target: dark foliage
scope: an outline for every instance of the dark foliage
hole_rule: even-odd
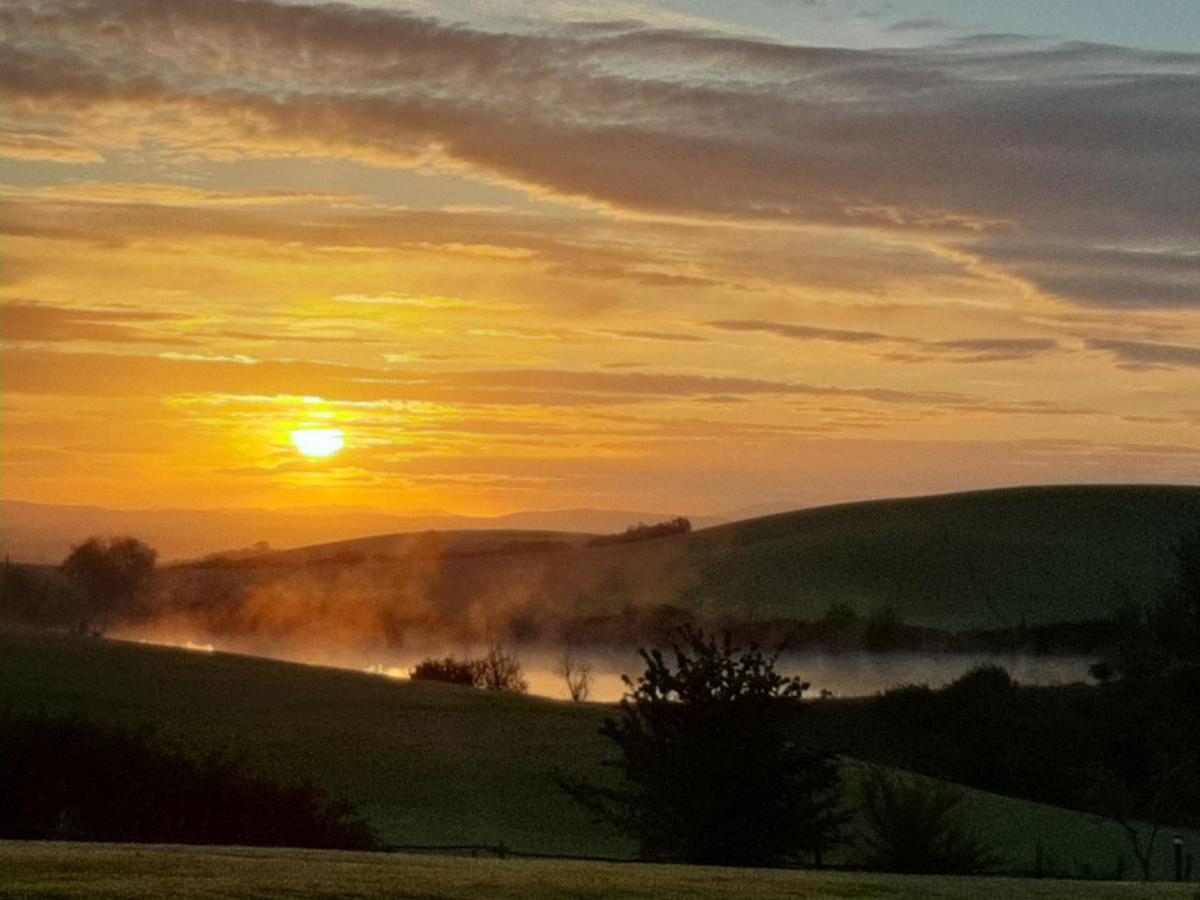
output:
[[[66,578],[59,570],[50,567],[15,563],[6,560],[0,570],[0,621],[36,627],[62,627],[77,626],[81,618],[81,604],[76,591],[72,590]]]
[[[894,607],[886,607],[872,613],[867,620],[862,633],[862,647],[871,652],[881,652],[903,648],[907,642],[903,620],[899,612]]]
[[[1200,826],[1200,793],[1188,785],[1200,785],[1200,666],[1179,665],[1148,682],[1121,678],[1097,686],[1026,687],[1015,684],[1005,671],[994,666],[975,670],[942,690],[912,685],[890,690],[874,698],[824,702],[806,708],[808,736],[820,746],[836,748],[853,757],[1007,795],[1100,814],[1113,818],[1184,827]]]
[[[908,686],[887,691],[865,706],[865,731],[873,732],[880,751],[878,761],[991,791],[1072,806],[1073,795],[1065,773],[1071,765],[1095,752],[1090,711],[1074,702],[1080,695],[1020,688],[1001,666],[984,666],[968,672],[943,690],[935,691],[925,686]]]
[[[621,533],[610,535],[603,535],[592,539],[587,542],[586,546],[601,546],[634,542],[690,532],[692,528],[691,521],[684,517],[677,517],[673,519],[650,525],[640,523],[635,526],[631,526]]]
[[[572,795],[604,819],[637,838],[644,859],[705,864],[751,866],[793,861],[808,853],[817,857],[837,840],[845,818],[837,811],[838,771],[833,756],[803,748],[792,739],[804,683],[776,673],[773,660],[754,647],[743,650],[692,629],[683,629],[672,649],[673,664],[659,650],[641,651],[646,669],[622,700],[618,717],[605,720],[600,732],[615,743],[621,755],[610,762],[624,777],[620,788],[608,789],[578,782],[565,785]]]
[[[62,571],[78,588],[84,600],[86,617],[79,621],[80,630],[103,626],[107,617],[115,611],[125,611],[135,604],[140,592],[153,576],[157,554],[155,550],[136,538],[128,537],[108,538],[93,537],[74,547],[61,566]]]
[[[452,656],[440,659],[426,658],[409,672],[410,678],[417,680],[436,681],[458,685],[525,693],[528,689],[528,685],[522,674],[522,669],[517,656],[495,643],[489,645],[485,656],[475,659],[459,660]]]
[[[498,644],[489,644],[486,655],[477,661],[477,685],[486,689],[510,691],[521,693],[527,692],[528,685],[522,674],[522,669],[519,661],[515,655]]]
[[[146,731],[134,731],[72,718],[0,714],[0,838],[312,847],[370,849],[375,843],[370,831],[348,802],[332,800],[310,784],[282,782],[255,771],[240,758],[224,750],[195,755]]]
[[[879,769],[870,769],[859,784],[865,830],[862,834],[866,866],[890,872],[945,874],[973,874],[993,868],[1001,862],[971,827],[961,809],[962,791],[948,783],[895,774],[890,775]]]
[[[434,681],[465,686],[476,686],[479,673],[478,661],[466,660],[459,660],[451,655],[441,659],[427,658],[411,669],[409,675],[412,680]]]
[[[1176,562],[1176,579],[1174,585],[1163,593],[1149,606],[1146,616],[1148,624],[1158,643],[1171,661],[1176,664],[1200,664],[1200,529],[1178,541],[1173,550]]]

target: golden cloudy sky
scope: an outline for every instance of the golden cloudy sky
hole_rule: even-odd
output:
[[[1102,34],[1083,8],[1073,20],[999,22],[1024,33],[990,31],[976,20],[901,15],[902,4],[752,3],[722,20],[718,5],[668,3],[308,4],[253,0],[6,0],[2,7],[3,498],[130,507],[356,506],[479,514],[582,506],[716,513],[767,502],[794,505],[1019,483],[1200,481],[1200,54],[1177,44],[1178,31]],[[296,429],[339,429],[347,446],[324,460],[301,457],[290,436]],[[950,16],[952,4],[911,4]]]

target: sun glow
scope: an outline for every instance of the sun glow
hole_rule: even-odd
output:
[[[291,440],[302,455],[311,458],[323,458],[328,457],[343,449],[345,443],[343,431],[336,429],[298,429],[291,432]]]

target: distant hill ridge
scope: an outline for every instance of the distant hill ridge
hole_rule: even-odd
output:
[[[383,535],[167,568],[153,598],[109,622],[112,627],[167,619],[175,636],[202,643],[267,638],[274,647],[348,645],[393,646],[415,640],[478,640],[482,634],[505,635],[521,642],[570,633],[595,641],[635,630],[621,622],[649,618],[661,624],[693,616],[709,624],[814,622],[838,605],[867,618],[886,612],[907,626],[947,631],[996,630],[1108,619],[1122,602],[1146,603],[1176,578],[1175,543],[1200,527],[1200,487],[1087,485],[1014,488],[845,504],[784,513],[641,540],[598,543],[587,533],[515,530],[435,531]]]
[[[910,624],[949,629],[1000,628],[1108,617],[1122,599],[1145,600],[1171,582],[1174,572],[1171,548],[1183,534],[1200,527],[1200,486],[1099,486],[1014,488],[846,504],[784,513],[636,542],[589,547],[583,535],[540,532],[477,533],[467,539],[490,552],[463,552],[462,533],[425,535],[426,546],[445,550],[438,565],[429,565],[430,552],[416,552],[422,536],[387,536],[305,548],[295,560],[325,560],[324,572],[246,574],[255,581],[292,578],[291,588],[334,592],[355,571],[357,585],[378,585],[380,602],[419,603],[423,613],[451,622],[486,618],[489,622],[612,615],[633,607],[674,606],[711,619],[819,619],[833,604],[845,604],[865,616],[889,607]],[[526,552],[540,541],[557,552]],[[504,552],[505,542],[516,542],[519,552]]]
[[[5,555],[21,563],[59,563],[74,544],[94,535],[135,535],[156,547],[162,561],[194,559],[217,553],[240,556],[261,554],[263,542],[270,548],[305,548],[325,543],[401,533],[530,530],[596,534],[617,531],[640,522],[655,522],[672,517],[674,512],[589,509],[533,510],[491,517],[442,514],[407,515],[367,509],[317,507],[273,509],[112,509],[96,506],[39,504],[14,499],[0,501],[0,544]],[[723,520],[715,517],[692,517],[695,525],[713,524]]]

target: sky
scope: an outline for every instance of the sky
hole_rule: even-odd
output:
[[[1200,483],[1200,5],[1188,2],[900,0],[694,0],[289,3],[272,0],[7,0],[0,9],[0,231],[3,499],[130,508],[352,507],[475,515],[587,506],[707,514],[1008,485],[1078,482]],[[327,456],[306,456],[296,431],[337,436]]]

